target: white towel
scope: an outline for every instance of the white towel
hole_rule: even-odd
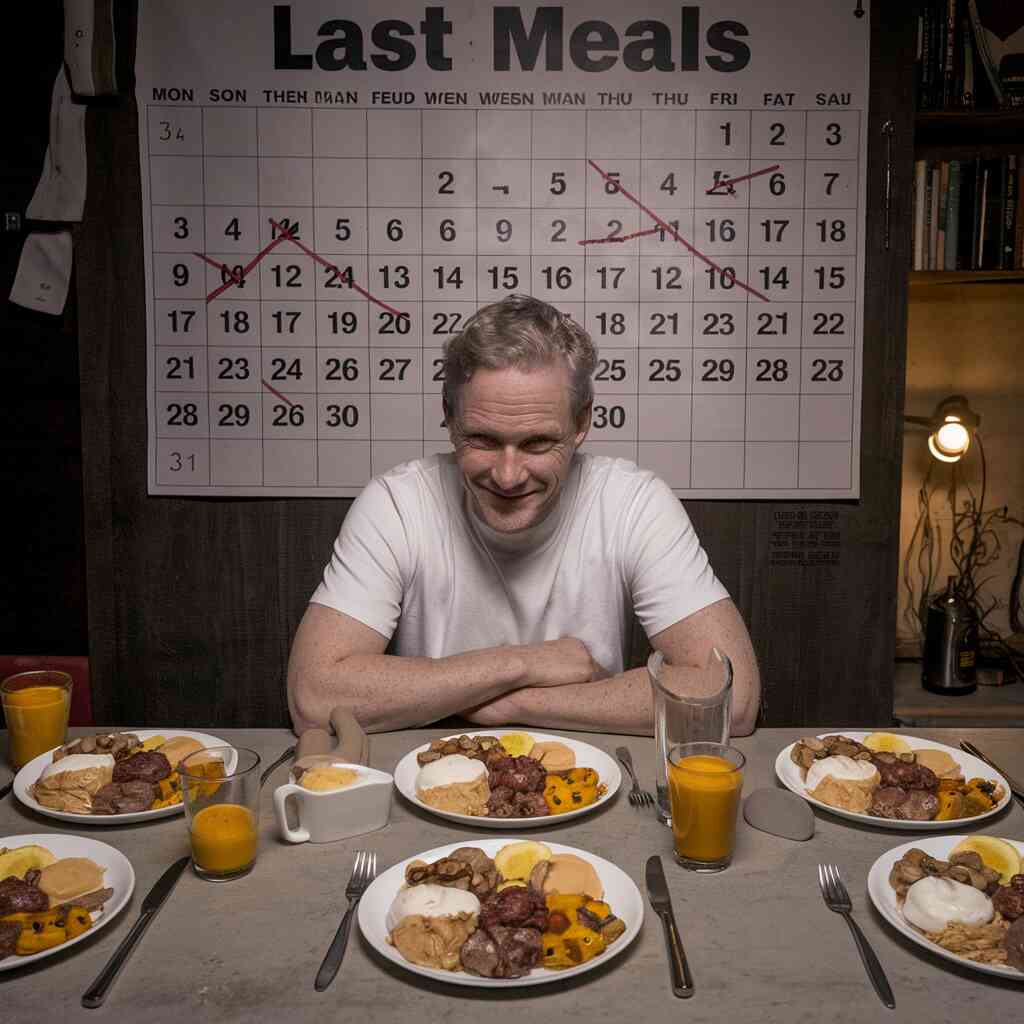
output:
[[[65,40],[64,55],[74,93],[87,96],[100,96],[117,94],[115,71],[115,42],[113,12],[113,0],[64,0],[65,28]]]
[[[26,308],[53,315],[60,315],[63,311],[68,295],[72,266],[72,238],[70,230],[65,229],[53,232],[32,232],[26,237],[9,300]]]
[[[85,135],[85,106],[74,102],[63,66],[58,73],[54,86],[51,103],[49,144],[46,152],[42,174],[26,213],[27,218],[34,220],[69,222],[81,221],[85,202],[87,179],[87,165]]]

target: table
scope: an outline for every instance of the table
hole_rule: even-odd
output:
[[[645,857],[661,851],[696,982],[697,994],[686,1003],[671,996],[661,927],[648,908],[642,933],[623,956],[578,978],[500,994],[431,982],[387,964],[355,933],[338,977],[324,994],[314,992],[312,980],[345,906],[343,892],[356,847],[376,850],[382,868],[415,853],[460,839],[491,838],[505,833],[465,829],[419,812],[396,793],[390,825],[380,832],[333,844],[292,846],[277,838],[270,793],[288,774],[282,766],[263,793],[260,858],[252,875],[225,885],[206,883],[187,871],[100,1010],[82,1010],[79,997],[131,926],[144,895],[165,867],[187,850],[183,819],[177,816],[146,825],[78,830],[122,849],[136,869],[137,887],[130,907],[110,926],[63,955],[0,976],[0,1004],[5,1022],[133,1020],[136,1024],[351,1020],[374,1024],[443,1020],[450,1024],[529,1020],[535,1013],[589,1021],[784,1022],[872,1022],[1009,1021],[1019,1016],[1024,985],[957,968],[914,945],[887,926],[866,899],[866,872],[879,854],[914,835],[851,825],[824,813],[817,815],[815,837],[796,844],[741,825],[734,864],[718,876],[695,876],[670,862],[670,834],[650,813],[630,807],[623,791],[602,811],[529,834],[579,847],[616,862],[641,886]],[[847,879],[858,920],[885,966],[897,1002],[896,1012],[885,1010],[873,993],[844,922],[825,908],[816,883],[817,862],[836,861]],[[748,757],[746,792],[775,784],[772,764],[780,748],[818,729],[764,729],[735,743]],[[1024,778],[1024,745],[1015,729],[928,729],[914,733],[951,744],[965,737]],[[408,749],[442,733],[435,728],[378,735],[371,738],[371,764],[388,771]],[[31,813],[9,796],[0,803],[0,835],[60,832],[57,821]],[[287,730],[208,729],[230,741],[257,749],[268,764],[293,740]],[[623,741],[630,747],[642,779],[653,779],[654,752],[652,739],[578,734],[610,753]],[[1024,840],[1024,811],[1013,801],[1002,817],[986,822],[979,832]]]

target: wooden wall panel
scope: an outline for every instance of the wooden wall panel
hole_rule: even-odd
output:
[[[89,206],[78,247],[90,628],[96,721],[149,724],[260,726],[287,723],[284,678],[290,640],[349,502],[342,500],[152,498],[146,495],[145,323],[137,121],[134,102],[127,98],[89,114],[90,172]],[[716,567],[750,625],[765,677],[765,724],[864,724],[888,721],[891,715],[905,335],[905,271],[909,263],[912,26],[901,4],[874,4],[870,137],[868,258],[861,500],[847,503],[690,502],[686,504]],[[829,527],[841,537],[838,565],[780,567],[775,557],[790,513],[835,513]],[[881,193],[885,154],[879,126],[889,117],[896,122],[895,201],[890,250],[882,247]]]

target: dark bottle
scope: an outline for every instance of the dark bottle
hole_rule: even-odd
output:
[[[931,602],[927,611],[922,677],[923,688],[932,692],[949,695],[964,695],[975,691],[978,644],[977,623],[967,604],[957,596],[955,576],[948,579],[947,590]]]

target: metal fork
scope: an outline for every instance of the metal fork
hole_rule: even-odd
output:
[[[641,788],[635,771],[630,753],[626,747],[616,747],[616,756],[625,768],[632,779],[632,787],[628,795],[628,800],[631,805],[639,807],[649,807],[654,806],[655,800],[651,793]]]
[[[829,909],[842,915],[848,924],[853,935],[861,958],[876,992],[884,1005],[891,1009],[895,1007],[893,994],[882,967],[868,941],[852,917],[852,901],[835,864],[818,865],[819,884],[825,903]]]
[[[377,874],[377,856],[375,852],[357,851],[352,873],[345,890],[345,895],[348,900],[348,907],[317,974],[314,985],[316,991],[322,991],[328,987],[335,977],[345,953],[354,911],[360,899]]]

